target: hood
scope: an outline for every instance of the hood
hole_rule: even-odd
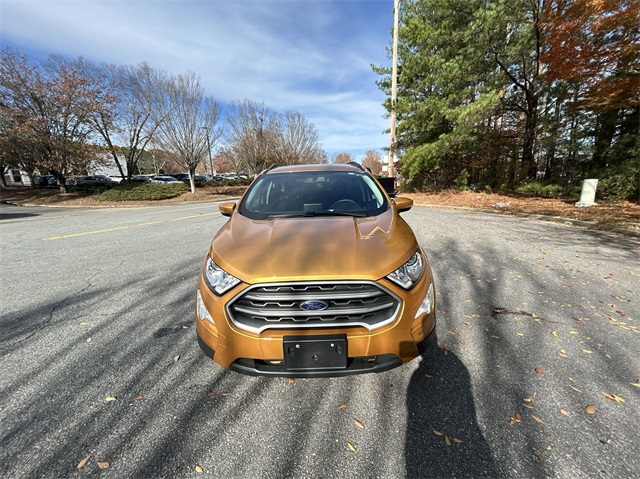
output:
[[[345,216],[333,216],[282,218],[263,220],[253,220],[234,212],[231,218],[214,237],[211,254],[215,262],[225,270],[247,283],[282,281],[366,279],[376,280],[388,274],[400,266],[415,252],[417,245],[413,232],[392,207],[377,217],[358,218]]]

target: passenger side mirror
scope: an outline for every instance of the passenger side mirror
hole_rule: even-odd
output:
[[[395,201],[394,202],[399,213],[407,211],[411,209],[413,205],[413,200],[409,198],[403,197],[397,197],[391,201]]]
[[[226,202],[219,205],[219,209],[222,215],[227,217],[231,217],[231,216],[235,210],[236,206],[236,202]]]

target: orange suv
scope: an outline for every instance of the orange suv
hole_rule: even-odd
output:
[[[273,166],[259,175],[238,203],[229,202],[219,205],[221,213],[230,218],[214,237],[200,274],[196,295],[196,328],[199,345],[206,355],[222,366],[244,374],[294,377],[323,377],[385,371],[419,356],[435,338],[435,289],[429,264],[412,231],[399,214],[410,209],[414,203],[408,198],[390,198],[375,179],[358,164],[333,165]]]

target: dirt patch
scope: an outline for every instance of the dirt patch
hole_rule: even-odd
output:
[[[491,210],[512,213],[519,213],[548,216],[595,223],[604,228],[623,228],[640,232],[640,204],[625,201],[614,204],[601,203],[590,207],[579,208],[575,206],[577,199],[559,199],[532,197],[509,196],[496,194],[450,191],[437,194],[416,193],[402,195],[412,198],[415,205],[441,206]]]
[[[603,228],[620,228],[640,232],[640,204],[626,201],[614,204],[604,203],[585,208],[575,208],[576,199],[559,199],[523,197],[471,192],[446,191],[439,194],[416,193],[402,195],[412,198],[416,205],[454,207],[491,210],[509,213],[521,213],[548,216],[594,223]],[[218,201],[242,195],[247,187],[206,187],[198,188],[196,194],[186,193],[174,198],[156,201],[107,202],[96,200],[91,194],[81,193],[62,194],[56,189],[35,189],[20,187],[0,188],[0,201],[8,201],[33,205],[95,207],[116,207],[146,206],[192,202]]]

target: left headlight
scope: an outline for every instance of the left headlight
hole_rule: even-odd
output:
[[[387,276],[388,279],[407,290],[411,289],[417,283],[424,273],[424,261],[419,251],[415,251],[417,252],[404,264],[399,268]]]
[[[204,273],[204,279],[210,289],[219,296],[225,293],[240,283],[239,279],[228,273],[221,268],[212,260],[210,256],[207,257]]]

